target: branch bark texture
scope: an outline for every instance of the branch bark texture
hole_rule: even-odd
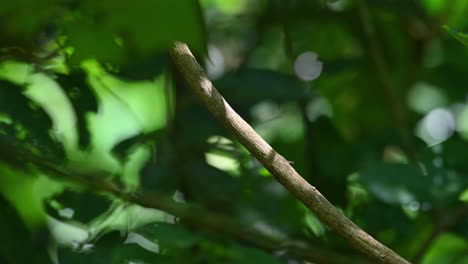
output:
[[[351,246],[374,261],[380,263],[410,263],[376,240],[356,225],[333,206],[315,187],[311,185],[299,175],[286,159],[279,154],[245,121],[238,115],[215,88],[185,43],[175,42],[170,51],[171,58],[188,85],[199,97],[210,111],[235,137],[276,179],[280,183],[313,212],[319,217],[322,222],[349,242]]]

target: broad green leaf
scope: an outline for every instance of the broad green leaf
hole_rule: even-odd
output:
[[[2,158],[0,165],[0,193],[15,209],[25,224],[32,232],[46,223],[46,212],[43,204],[46,199],[55,194],[60,193],[63,189],[63,184],[56,182],[43,175],[36,175],[32,172],[28,172],[15,170],[3,164],[4,160]]]
[[[72,62],[78,63],[86,59],[94,58],[101,62],[119,64],[166,51],[173,41],[185,41],[196,52],[205,53],[204,27],[198,2],[190,0],[176,1],[160,1],[142,0],[135,3],[123,0],[106,0],[104,1],[82,1],[82,15],[69,18],[65,27],[66,41],[67,45],[74,47],[74,51],[71,57]]]
[[[467,262],[459,262],[462,258],[460,257],[465,256],[466,260],[466,249],[468,248],[468,244],[467,239],[453,234],[446,233],[439,235],[432,245],[424,257],[422,263],[425,264],[453,263],[458,263],[462,264]]]

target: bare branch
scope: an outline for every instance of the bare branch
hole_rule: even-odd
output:
[[[236,138],[265,168],[269,170],[280,183],[319,217],[321,221],[349,242],[352,247],[379,263],[410,263],[400,256],[370,236],[339,211],[313,186],[303,179],[294,169],[286,159],[279,154],[260,136],[255,132],[253,128],[238,115],[224,99],[215,88],[185,43],[176,42],[170,49],[170,54],[177,68],[189,86],[199,97],[211,112]]]

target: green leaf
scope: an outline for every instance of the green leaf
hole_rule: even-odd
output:
[[[238,246],[233,246],[230,252],[230,260],[226,263],[235,264],[251,263],[262,264],[278,264],[283,263],[276,258],[269,254],[265,252],[255,248],[244,247]]]
[[[306,224],[308,228],[312,231],[314,235],[318,237],[322,237],[325,233],[325,228],[318,218],[313,214],[310,212],[306,212],[305,221]]]
[[[220,79],[214,82],[216,86],[229,102],[243,105],[257,103],[262,100],[273,100],[279,102],[283,102],[291,100],[298,100],[304,96],[304,83],[298,80],[293,76],[269,70],[253,69],[243,69],[232,73],[228,73]]]
[[[427,264],[450,263],[458,263],[462,264],[467,262],[460,262],[461,257],[465,256],[465,260],[466,258],[468,244],[467,240],[462,237],[451,234],[441,234],[432,244],[429,251],[426,254],[424,258],[422,263]]]
[[[63,185],[44,176],[35,175],[30,172],[19,171],[0,163],[0,194],[11,203],[18,213],[22,220],[21,220],[30,230],[34,230],[45,224],[47,220],[45,210],[43,206],[43,201],[53,195],[62,191],[63,189]],[[15,153],[10,154],[15,156]]]
[[[464,202],[468,202],[468,189],[466,189],[460,194],[459,199]]]
[[[47,264],[51,262],[47,252],[46,247],[48,240],[48,233],[45,226],[37,227],[34,232],[24,225],[23,221],[12,206],[0,194],[0,241],[5,242],[0,244],[0,262],[10,264],[24,264],[31,263],[31,260],[38,264]]]
[[[373,163],[363,170],[361,172],[363,183],[372,194],[384,202],[397,205],[410,206],[413,210],[417,210],[425,204],[431,207],[443,208],[455,202],[459,193],[466,184],[466,180],[454,171],[449,169],[436,167],[432,164],[426,163],[422,163],[420,168],[412,165],[406,164]]]
[[[90,192],[76,192],[68,190],[59,195],[52,198],[53,201],[58,202],[61,207],[60,210],[65,209],[69,209],[73,210],[72,219],[83,223],[87,223],[105,212],[109,209],[111,204],[111,200],[107,198],[97,194]],[[49,207],[49,213],[51,213],[55,216],[59,218],[59,211],[56,211]]]
[[[135,231],[148,239],[152,241],[157,241],[160,246],[164,248],[169,248],[184,249],[189,248],[197,244],[200,240],[199,236],[189,231],[183,227],[177,224],[158,223],[156,224],[151,224],[143,227]]]
[[[63,153],[60,145],[49,135],[53,124],[51,118],[42,107],[26,96],[24,87],[15,84],[7,81],[0,80],[0,113],[5,119],[0,122],[0,137],[10,142],[20,142],[29,149],[36,153],[49,154],[53,156],[59,156]]]
[[[86,113],[91,112],[97,112],[98,106],[98,102],[95,93],[93,89],[87,80],[86,74],[82,71],[76,71],[70,75],[58,74],[56,80],[64,91],[71,103],[76,114],[76,124],[79,136],[79,146],[83,148],[89,147],[90,139],[90,135],[86,118]]]
[[[468,46],[468,33],[458,32],[457,30],[453,29],[446,25],[442,26],[442,27],[445,31],[449,33],[456,39],[466,46]]]
[[[203,22],[198,1],[187,0],[177,1],[161,1],[143,0],[136,3],[123,0],[106,0],[102,1],[82,1],[82,15],[73,17],[65,27],[65,33],[68,37],[66,44],[75,48],[71,58],[72,62],[78,63],[86,59],[95,58],[102,62],[120,64],[124,62],[150,56],[156,53],[164,52],[174,40],[187,42],[194,52],[202,52],[206,51],[205,44]]]
[[[105,235],[105,236],[100,239],[89,249],[81,249],[59,248],[58,253],[58,257],[59,263],[76,264],[97,264],[108,263],[115,264],[136,262],[137,263],[162,263],[166,262],[157,262],[160,260],[159,255],[147,250],[136,244],[129,244],[125,243],[125,238],[119,232],[115,231]]]

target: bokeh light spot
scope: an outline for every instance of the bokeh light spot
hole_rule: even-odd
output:
[[[318,60],[318,55],[313,52],[304,52],[297,57],[294,63],[294,71],[297,77],[302,80],[307,81],[311,81],[317,79],[320,75],[322,71],[323,67],[323,63]]]

